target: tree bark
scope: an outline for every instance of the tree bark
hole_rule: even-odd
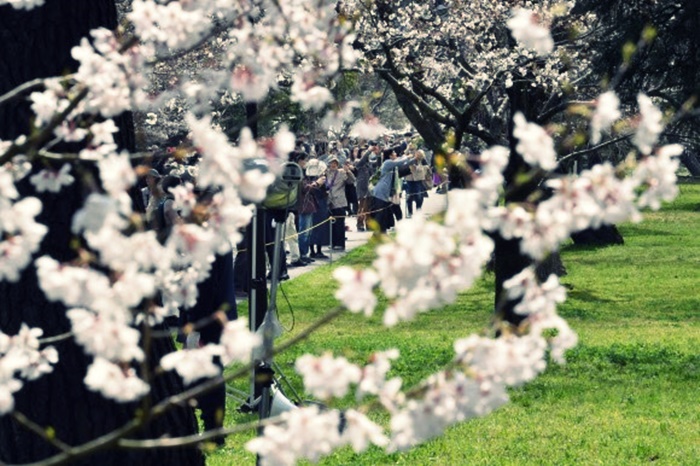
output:
[[[407,95],[408,91],[399,84],[386,72],[380,72],[379,76],[389,84],[393,91],[398,103],[407,119],[416,129],[423,139],[427,148],[435,152],[439,152],[443,143],[445,142],[445,136],[439,124],[432,119],[425,116],[420,111]]]
[[[508,192],[505,202],[522,202],[528,199],[531,194],[539,189],[542,179],[535,177],[527,183],[522,185],[517,185],[517,180],[521,172],[530,169],[516,149],[517,141],[513,135],[513,117],[518,111],[523,113],[528,121],[534,121],[539,96],[537,91],[529,87],[527,83],[518,83],[508,90],[508,95],[510,103],[510,114],[508,131],[510,150],[510,157],[504,173],[504,183]],[[535,261],[529,256],[521,252],[519,239],[506,240],[496,233],[494,240],[495,309],[496,313],[506,322],[516,327],[524,320],[524,316],[515,312],[515,308],[521,299],[508,299],[504,292],[504,282],[516,275],[529,266],[535,265]],[[541,281],[546,278],[552,273],[559,275],[565,274],[565,268],[558,253],[554,253],[536,266],[536,274]]]
[[[44,6],[30,11],[15,10],[8,6],[0,7],[0,95],[29,80],[41,77],[59,76],[76,68],[69,50],[96,27],[116,28],[117,20],[114,0],[48,0]],[[60,360],[52,373],[36,381],[26,383],[24,388],[16,394],[16,409],[42,428],[53,428],[57,439],[69,445],[79,445],[112,431],[134,418],[138,405],[116,403],[88,390],[82,382],[91,358],[69,338],[56,344]],[[35,268],[30,264],[16,283],[0,282],[0,331],[10,334],[16,333],[22,323],[44,329],[44,336],[55,336],[68,331],[70,327],[63,304],[48,301],[39,287]],[[26,179],[17,185],[21,196],[36,196],[43,202],[43,209],[37,220],[50,228],[35,257],[48,255],[60,261],[69,261],[75,257],[75,251],[70,246],[72,235],[69,227],[73,214],[82,205],[87,193],[78,183],[65,188],[58,194],[37,193]],[[56,453],[56,449],[8,416],[0,417],[0,463],[20,464],[44,459]],[[190,448],[177,450],[105,451],[78,461],[73,464],[95,465],[156,464],[191,465],[205,464],[200,450]],[[187,407],[174,410],[135,434],[136,438],[189,435],[198,432],[193,410]],[[30,110],[26,99],[18,99],[0,106],[0,139],[10,139],[27,132],[30,120]],[[156,378],[150,397],[156,402],[182,390],[181,379],[171,374]],[[117,142],[124,148],[133,148],[133,127],[129,114],[115,119],[120,128]],[[154,342],[150,354],[152,361],[158,361],[161,356],[174,349],[171,339],[162,339]]]
[[[680,157],[681,163],[686,167],[692,176],[696,177],[700,177],[700,159],[697,154],[685,151]]]

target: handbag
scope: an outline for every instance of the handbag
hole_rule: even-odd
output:
[[[411,174],[411,170],[410,165],[404,165],[406,166],[402,166],[398,167],[398,175],[401,179],[402,178]]]

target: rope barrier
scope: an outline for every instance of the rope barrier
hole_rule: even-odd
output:
[[[303,231],[299,231],[295,234],[287,236],[283,239],[285,241],[297,238],[301,235],[321,227],[325,224],[339,219],[345,219],[358,216],[356,215],[334,216],[330,216],[322,221]],[[423,195],[441,187],[447,184],[447,182],[443,182],[432,188],[423,190],[416,193],[411,193],[414,195]],[[363,212],[363,215],[370,216],[377,213],[391,208],[391,205],[380,209]],[[263,247],[266,247],[274,245],[274,241],[269,243],[265,243]],[[248,251],[246,249],[236,250],[236,253]]]
[[[286,241],[294,238],[298,238],[299,235],[309,232],[324,225],[326,223],[334,221],[338,219],[351,218],[357,215],[347,215],[345,216],[330,216],[322,221],[305,230],[301,231],[289,236],[287,236],[282,240]],[[391,208],[391,205],[383,208],[375,210],[368,211],[363,213],[363,215],[369,215],[377,213]],[[273,242],[265,243],[264,246],[266,247],[274,245],[274,240]],[[243,252],[247,252],[247,249],[240,249],[235,251],[238,253]]]
[[[336,216],[329,215],[329,217],[318,223],[302,231],[299,231],[293,235],[287,236],[283,239],[285,241],[300,237],[299,235],[305,234],[323,226],[324,224],[341,219],[356,217],[360,213],[352,215]],[[371,210],[361,213],[365,216],[371,216],[375,214],[391,208],[393,206],[389,205],[389,206],[375,210]],[[416,193],[412,193],[412,195],[423,195],[433,190],[433,187]],[[266,247],[274,245],[274,240],[273,242],[265,243],[263,247]],[[238,249],[235,253],[245,252],[248,250],[246,249]],[[447,183],[440,183],[437,188],[442,186]],[[407,197],[411,194],[407,194]]]
[[[287,236],[282,240],[285,241],[297,238],[301,235],[321,227],[326,223],[333,222],[339,219],[345,219],[355,217],[359,214],[353,214],[355,215],[335,216],[329,215],[329,217],[305,230],[299,231],[293,235]],[[362,215],[369,216],[391,208],[393,206],[389,205],[380,209],[363,212]],[[416,195],[422,195],[428,193],[435,188],[431,188],[411,194]],[[247,252],[247,249],[237,249],[235,253]],[[274,245],[274,241],[264,244],[264,247],[266,247]],[[437,188],[438,188],[446,184],[446,182],[438,184]],[[406,199],[410,194],[407,194]]]

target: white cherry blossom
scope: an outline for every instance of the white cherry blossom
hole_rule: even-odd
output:
[[[350,384],[355,384],[359,382],[361,375],[361,369],[355,365],[350,363],[344,357],[333,357],[330,353],[326,353],[319,357],[308,354],[302,356],[296,360],[295,367],[298,373],[302,375],[306,391],[319,399],[326,400],[332,397],[343,397],[348,393]]]
[[[258,334],[249,330],[247,319],[242,318],[233,321],[227,322],[224,328],[220,339],[222,363],[227,365],[234,361],[246,363],[250,361],[253,353],[262,343],[262,337]]]
[[[73,183],[74,178],[70,173],[72,167],[68,164],[64,164],[58,171],[45,169],[31,176],[30,180],[38,192],[43,192],[47,191],[56,193],[60,191],[63,186],[67,186]]]
[[[341,285],[334,295],[340,301],[352,312],[363,312],[365,316],[370,316],[373,312],[377,302],[377,299],[373,292],[374,286],[379,282],[379,277],[372,269],[362,270],[357,270],[347,266],[343,266],[333,270],[333,276]]]
[[[617,120],[621,117],[621,113],[619,109],[619,99],[613,91],[607,91],[599,96],[596,101],[595,110],[591,119],[591,143],[596,144],[600,142],[602,132],[606,130]]]
[[[143,360],[144,354],[139,345],[141,334],[137,329],[130,327],[128,323],[114,315],[110,316],[89,311],[85,309],[74,308],[66,312],[71,322],[74,335],[77,342],[84,347],[86,352],[95,356],[111,361],[128,363]]]
[[[218,352],[216,345],[207,345],[203,347],[192,349],[184,349],[170,353],[162,357],[160,363],[161,367],[165,370],[175,370],[182,377],[185,384],[190,384],[198,379],[214,377],[221,374],[221,368],[213,362],[213,358]]]
[[[677,157],[681,154],[683,150],[682,146],[676,144],[660,147],[655,157],[646,157],[640,161],[632,176],[633,179],[646,188],[639,198],[639,207],[649,207],[657,211],[661,206],[661,201],[671,201],[678,195],[677,178],[676,173],[679,166],[679,161]]]
[[[536,124],[527,121],[522,113],[518,111],[513,118],[515,125],[513,132],[513,136],[519,140],[516,149],[528,164],[547,170],[551,170],[555,168],[557,164],[553,141],[551,137],[543,128]]]
[[[536,13],[534,11],[522,8],[513,9],[513,16],[507,21],[507,25],[515,39],[522,45],[527,48],[532,49],[539,55],[543,56],[552,52],[554,48],[554,43],[548,28],[544,27],[538,22]]]
[[[655,106],[650,98],[644,94],[640,93],[637,97],[640,113],[640,119],[637,129],[633,138],[634,143],[643,154],[647,154],[651,153],[653,146],[657,143],[659,135],[663,129],[662,118],[662,112]]]
[[[246,449],[261,456],[260,461],[261,466],[294,465],[300,458],[315,462],[332,451],[343,443],[339,429],[340,423],[339,412],[335,410],[320,411],[318,406],[313,405],[281,413],[283,424],[266,426],[263,431],[263,435],[246,443]]]
[[[104,397],[113,399],[119,402],[130,402],[140,399],[150,391],[150,386],[136,375],[135,369],[123,364],[119,365],[98,357],[93,362],[89,367],[84,380],[86,385],[90,390],[101,393]]]
[[[31,260],[33,253],[37,251],[48,230],[46,226],[35,221],[35,217],[39,214],[42,208],[41,202],[37,198],[27,197],[14,203],[0,197],[0,280],[18,281],[21,272]]]
[[[29,10],[44,4],[45,0],[0,0],[0,5],[7,4],[11,6],[16,9],[24,9]]]

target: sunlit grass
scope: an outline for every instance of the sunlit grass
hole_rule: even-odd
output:
[[[569,274],[561,280],[569,287],[568,300],[559,310],[579,335],[580,345],[569,353],[566,366],[551,366],[544,375],[526,386],[511,391],[512,402],[489,417],[466,422],[449,430],[444,436],[406,452],[385,456],[376,448],[360,456],[343,449],[322,462],[327,465],[355,465],[568,464],[700,464],[700,409],[697,396],[700,383],[700,296],[698,279],[700,262],[700,185],[683,183],[679,199],[659,212],[646,214],[643,223],[621,225],[625,245],[601,248],[564,247],[563,258]],[[315,336],[276,360],[285,374],[298,388],[300,382],[293,370],[293,358],[305,352],[319,353],[328,350],[362,363],[374,349],[400,348],[402,358],[395,365],[393,374],[401,376],[407,385],[416,383],[451,359],[453,340],[481,330],[488,324],[492,306],[492,277],[487,275],[455,304],[421,316],[390,331],[382,327],[379,313],[369,319],[356,315],[345,315],[320,330]],[[321,267],[283,285],[285,297],[280,295],[280,320],[288,330],[280,341],[291,337],[336,304],[330,267]],[[227,446],[209,455],[208,465],[254,464],[256,458],[244,451],[244,444],[254,433],[229,437]],[[353,251],[341,261],[346,264],[369,264],[373,256],[369,247]],[[250,415],[235,414],[236,405],[228,404],[227,426],[253,419]],[[386,420],[385,416],[377,413],[376,420]],[[339,407],[350,401],[339,400]]]

